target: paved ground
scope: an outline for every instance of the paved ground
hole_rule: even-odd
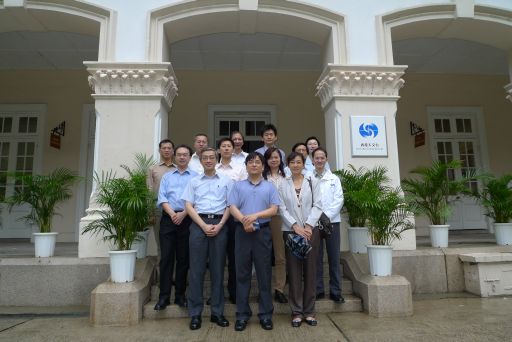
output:
[[[449,341],[510,341],[512,334],[512,296],[488,299],[472,298],[421,299],[414,302],[414,315],[406,318],[373,318],[363,313],[323,314],[318,316],[319,324],[316,328],[303,324],[299,329],[290,327],[289,317],[283,315],[274,317],[275,327],[273,331],[263,331],[254,317],[246,331],[240,333],[233,330],[232,317],[228,317],[232,324],[227,328],[221,328],[204,321],[202,329],[193,332],[188,329],[188,319],[173,319],[145,321],[134,327],[90,327],[88,317],[40,317],[0,316],[0,341],[12,342],[25,341],[124,341],[179,341],[183,342],[196,341],[291,341],[296,342],[315,341],[319,342],[328,341]]]

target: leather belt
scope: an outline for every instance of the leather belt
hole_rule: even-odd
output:
[[[270,227],[270,226],[269,222],[264,222],[266,223],[260,223],[259,225],[261,230],[261,228],[266,228]]]
[[[204,214],[200,213],[199,215],[201,218],[212,219],[220,219],[224,216],[223,215],[215,214]]]

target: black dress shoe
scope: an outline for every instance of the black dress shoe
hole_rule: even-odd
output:
[[[247,325],[247,321],[245,320],[236,320],[235,325],[235,331],[241,331],[245,330]]]
[[[199,316],[193,316],[191,317],[190,326],[190,330],[197,330],[201,328],[201,317]]]
[[[318,293],[316,296],[316,298],[317,300],[325,298],[325,294],[322,292],[323,293]]]
[[[345,298],[344,300],[343,296],[339,295],[330,294],[330,296],[329,296],[331,300],[338,304],[341,304],[345,302]]]
[[[291,323],[292,327],[297,328],[301,326],[302,320],[300,317],[297,317],[293,319]]]
[[[210,319],[210,322],[215,323],[219,326],[222,327],[227,327],[229,326],[229,322],[223,315],[219,316],[216,316],[212,315]]]
[[[274,298],[276,302],[281,303],[288,303],[288,301],[285,295],[281,291],[275,290],[275,293]]]
[[[176,304],[180,307],[183,308],[187,307],[187,302],[186,298],[182,297],[176,297],[174,303]]]
[[[266,330],[272,330],[273,328],[273,323],[271,319],[269,317],[268,319],[264,319],[260,320],[260,324],[263,329]]]
[[[156,304],[154,308],[155,311],[159,311],[164,310],[169,304],[170,306],[170,301],[171,300],[167,299],[166,300],[160,299]]]
[[[315,318],[306,318],[305,320],[308,325],[313,326],[317,326],[318,322]]]

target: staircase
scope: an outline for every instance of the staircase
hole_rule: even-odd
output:
[[[328,299],[329,283],[327,262],[324,262],[324,281],[326,293],[326,298],[316,301],[316,313],[323,313],[358,312],[362,311],[362,301],[352,293],[352,281],[346,278],[342,278],[342,293],[346,303],[341,304],[337,304]],[[159,289],[158,285],[153,285],[151,289],[151,298],[149,302],[144,305],[143,315],[144,319],[154,319],[177,318],[189,317],[187,308],[181,308],[174,304],[169,305],[165,310],[155,312],[154,307],[158,299]],[[258,313],[258,304],[257,300],[258,290],[256,276],[254,273],[251,281],[250,302],[250,306],[254,316]],[[225,303],[224,314],[229,317],[234,317],[236,312],[236,305],[230,303],[228,299],[227,284],[228,271],[226,267],[224,278],[226,302]],[[209,272],[207,270],[205,277],[203,295],[205,300],[205,304],[202,315],[206,317],[210,315],[210,307],[206,305],[206,301],[210,296],[211,287],[210,284]],[[290,309],[289,304],[282,304],[274,301],[274,314],[290,314]],[[286,286],[284,292],[288,297],[288,286]],[[174,298],[170,298],[172,304]]]

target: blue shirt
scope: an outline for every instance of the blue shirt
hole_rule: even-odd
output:
[[[280,202],[278,191],[274,185],[262,178],[260,182],[256,184],[251,183],[250,180],[239,181],[235,183],[229,195],[228,201],[228,205],[233,205],[237,207],[243,215],[248,215],[268,209],[273,205],[279,206]],[[263,219],[258,219],[258,223],[265,223],[270,221],[270,217]]]
[[[158,194],[158,199],[157,204],[160,208],[163,203],[168,203],[174,211],[183,211],[185,208],[185,204],[181,197],[184,190],[189,181],[197,175],[197,173],[191,169],[187,168],[183,173],[180,173],[179,169],[165,173],[161,181]]]
[[[188,184],[181,197],[184,201],[192,203],[198,214],[217,214],[222,215],[227,207],[227,201],[229,192],[232,188],[233,182],[231,179],[223,175],[216,173],[214,176],[210,177],[204,174],[194,177]]]

